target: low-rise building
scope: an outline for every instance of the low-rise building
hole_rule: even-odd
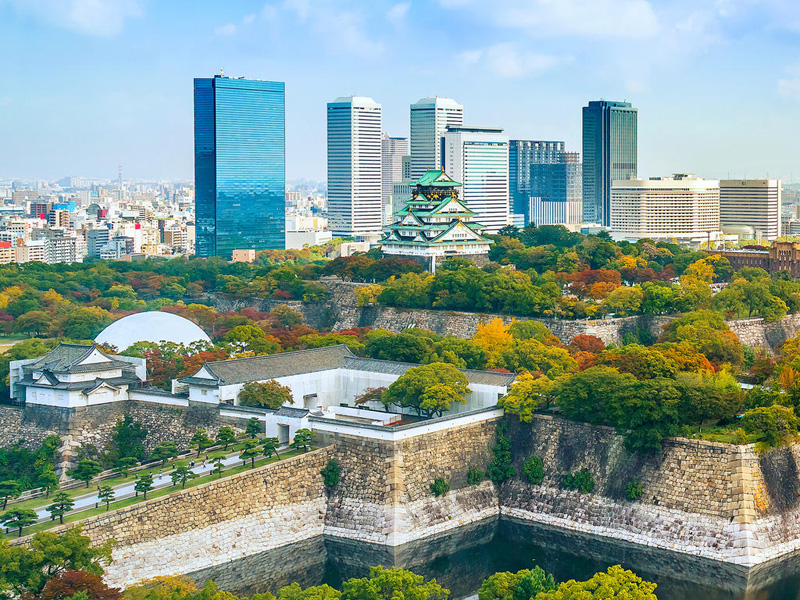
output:
[[[730,249],[707,251],[707,253],[720,255],[728,259],[733,268],[736,272],[743,267],[754,267],[763,269],[771,274],[781,271],[788,271],[794,279],[800,277],[800,243],[792,242],[774,242],[772,246],[760,249],[756,246],[740,249]]]

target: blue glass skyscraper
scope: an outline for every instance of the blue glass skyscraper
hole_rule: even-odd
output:
[[[583,110],[583,216],[585,223],[598,223],[605,226],[610,226],[610,205],[612,181],[617,180],[628,179],[637,175],[637,111],[629,102],[599,101],[591,101]]]
[[[203,257],[218,256],[230,259],[233,249],[284,249],[285,243],[285,83],[216,76],[212,78],[198,78],[194,79],[196,232],[196,254]]]

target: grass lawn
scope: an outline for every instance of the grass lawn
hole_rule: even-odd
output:
[[[724,426],[713,425],[711,426],[705,426],[699,434],[696,432],[691,435],[691,439],[699,439],[709,441],[733,444],[744,443],[751,443],[756,441],[759,436],[751,435],[747,435],[745,440],[740,439],[735,433],[741,426],[737,423]]]
[[[63,518],[65,523],[80,521],[90,517],[106,512],[106,507],[102,504],[99,508],[70,513]],[[300,450],[289,450],[281,453],[279,458],[273,457],[267,458],[261,457],[254,462],[257,467],[305,453]],[[60,524],[58,520],[40,523],[24,529],[23,535],[31,534],[49,529]],[[111,510],[122,508],[144,501],[143,495],[138,497],[133,497],[113,502],[109,505]],[[178,486],[169,486],[148,493],[147,500],[165,496],[182,489]],[[210,474],[188,481],[185,488],[194,487],[201,484],[216,480],[221,477],[215,474]],[[246,471],[251,468],[248,460],[247,466],[241,465],[224,470],[222,478]],[[0,539],[9,539],[17,537],[16,529],[9,534],[4,534],[4,529],[0,528]],[[13,506],[24,506],[27,502]],[[78,489],[85,492],[85,488]],[[71,489],[70,493],[76,491]],[[130,477],[125,480],[133,479]]]
[[[8,335],[0,336],[0,353],[4,353],[15,344],[28,338],[29,336],[18,334],[12,334]]]

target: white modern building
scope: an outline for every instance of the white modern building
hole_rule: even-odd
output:
[[[509,141],[502,128],[491,128],[456,126],[447,128],[444,138],[445,169],[451,177],[462,184],[461,200],[466,207],[476,213],[476,220],[485,226],[485,233],[494,234],[510,223],[509,173]]]
[[[755,240],[774,241],[782,235],[781,228],[781,181],[776,179],[759,179],[755,180],[720,180],[720,221],[723,228],[734,226],[747,226],[753,228]]]
[[[352,96],[339,98],[327,104],[328,205],[331,232],[335,236],[360,238],[380,235],[382,224],[382,156],[381,105],[370,98]]]
[[[392,137],[383,132],[382,139],[382,199],[383,213],[382,226],[391,223],[393,211],[398,209],[393,201],[393,185],[403,182],[403,163],[409,152],[408,139],[400,137]]]
[[[718,180],[709,180],[691,175],[677,174],[671,177],[658,177],[647,179],[618,180],[613,182],[611,194],[611,235],[616,239],[634,240],[648,238],[696,244],[720,239],[720,189]]]
[[[463,106],[459,104],[453,99],[441,97],[428,97],[421,99],[410,107],[410,142],[411,162],[409,179],[419,179],[429,169],[439,169],[443,167],[442,158],[442,140],[448,127],[463,126]]]

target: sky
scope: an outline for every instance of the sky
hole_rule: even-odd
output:
[[[286,82],[286,178],[326,180],[326,102],[350,94],[370,96],[382,104],[383,130],[394,136],[408,136],[410,104],[427,95],[449,96],[463,104],[466,125],[503,127],[511,139],[565,140],[569,150],[580,151],[581,109],[590,99],[627,100],[639,109],[639,176],[692,172],[708,178],[777,177],[800,180],[800,4],[793,0],[315,0],[0,0],[0,178],[115,177],[120,163],[127,179],[193,179],[193,78],[224,74]]]

